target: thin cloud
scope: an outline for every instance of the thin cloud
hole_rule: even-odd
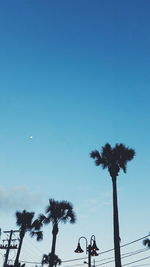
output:
[[[107,206],[112,205],[112,201],[104,201],[102,204],[102,205]]]
[[[92,213],[96,213],[100,210],[105,206],[111,206],[112,204],[112,199],[111,201],[110,197],[100,196],[101,197],[90,198],[85,200],[85,201],[82,205],[82,209],[87,211],[88,209],[88,212],[94,214]]]
[[[43,202],[42,199],[44,199],[44,194],[42,194],[39,192],[32,192],[26,187],[17,187],[9,189],[1,187],[0,188],[0,210],[7,213],[8,212],[14,210],[14,211],[24,209],[34,209],[38,208],[39,204],[39,203]]]

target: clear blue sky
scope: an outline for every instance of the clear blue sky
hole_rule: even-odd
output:
[[[61,225],[59,234],[56,253],[64,260],[79,257],[73,252],[79,236],[84,235],[89,238],[92,234],[96,234],[97,242],[102,251],[113,247],[111,181],[107,172],[95,167],[93,160],[88,156],[92,149],[100,149],[107,141],[114,145],[118,142],[122,142],[136,150],[136,157],[128,166],[127,175],[121,174],[118,180],[118,191],[120,215],[120,228],[122,244],[147,234],[150,230],[149,204],[150,168],[149,148],[150,144],[149,134],[150,130],[150,18],[150,2],[146,0],[128,0],[124,1],[102,0],[59,0],[55,1],[23,0],[5,0],[0,2],[0,124],[1,128],[0,135],[0,174],[1,178],[0,193],[1,226],[4,231],[15,227],[15,211],[24,209],[35,210],[37,214],[45,209],[49,198],[72,201],[77,215],[77,225]],[[39,245],[28,239],[21,259],[40,261],[42,253],[48,253],[51,242],[51,228],[47,227],[45,238]],[[38,246],[39,254],[29,255],[34,246]],[[24,251],[28,245],[30,251]],[[144,248],[140,242],[139,248]]]

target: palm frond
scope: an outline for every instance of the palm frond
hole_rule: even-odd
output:
[[[37,237],[37,241],[43,240],[43,232],[41,231],[39,231],[36,233]]]
[[[135,155],[136,155],[135,150],[131,149],[128,149],[126,152],[126,159],[129,161],[133,159]]]
[[[144,245],[149,247],[150,249],[150,241],[147,237],[147,239],[144,239],[143,242]]]
[[[47,254],[44,254],[42,258],[41,264],[44,265],[44,264],[48,264],[49,262],[49,258]]]
[[[127,166],[127,162],[133,159],[134,155],[135,155],[135,151],[134,150],[127,147],[123,144],[116,144],[115,149],[114,147],[114,151],[116,155],[116,159],[118,163],[118,166],[126,173]]]
[[[103,163],[102,158],[100,154],[96,149],[94,152],[93,150],[90,154],[90,157],[96,160],[95,161],[96,166],[98,166]]]
[[[35,222],[32,223],[32,228],[34,228],[36,230],[40,230],[43,225],[41,220],[37,219],[33,221]]]
[[[96,149],[94,152],[93,150],[90,154],[90,157],[94,158],[94,159],[99,157],[100,155],[98,151]]]
[[[113,155],[113,150],[110,144],[108,143],[106,143],[105,146],[102,147],[102,151],[101,154],[103,161],[104,166],[110,165],[108,164],[112,161]]]
[[[42,214],[40,214],[38,218],[39,222],[40,220],[41,225],[42,223],[47,224],[50,222],[50,219],[44,215]]]
[[[41,231],[31,231],[30,234],[31,237],[34,237],[35,236],[37,241],[43,240],[43,232]]]

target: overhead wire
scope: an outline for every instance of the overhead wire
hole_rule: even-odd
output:
[[[22,251],[20,259],[21,257],[22,259],[22,260],[19,261],[21,262],[25,262],[23,259],[24,257],[25,259],[26,255],[25,254],[29,255],[28,256],[28,260],[32,263],[34,263],[34,260],[36,253],[37,255],[37,251],[38,249],[40,253],[42,253],[33,243],[32,241],[31,243],[32,238],[31,240],[31,237],[29,241],[29,238],[27,234],[26,237],[24,241],[24,246],[22,247],[24,247],[23,251]],[[32,243],[32,250],[31,248],[30,244],[31,245]],[[26,252],[24,252],[24,250],[25,248]],[[33,250],[34,247],[35,253]],[[41,263],[42,262],[38,263],[41,264]],[[12,260],[13,262],[13,259]],[[36,263],[37,265],[37,262]]]
[[[143,249],[130,252],[125,253],[121,255],[121,259],[122,259],[133,256],[140,253],[145,252],[149,250],[149,248],[145,248],[147,249]],[[110,257],[108,258],[102,259],[98,261],[95,262],[98,262],[106,260],[112,259],[112,260],[99,264],[94,265],[97,266],[99,266],[113,262],[114,262],[114,257]],[[66,267],[70,267],[79,266],[83,264],[77,264],[75,265],[69,265],[71,266],[67,265]]]
[[[121,266],[126,266],[140,261],[150,258],[150,256],[147,257],[143,258],[142,258],[138,260],[124,264]]]
[[[150,256],[146,257],[145,257],[138,260],[134,261],[124,264],[122,264],[122,266],[126,266],[131,264],[145,260],[150,258]],[[108,261],[101,264],[95,265],[95,267],[98,266],[100,266],[114,262],[114,260],[110,260],[112,261]],[[78,265],[71,265],[71,267],[76,266],[80,266]],[[131,256],[133,255],[130,255],[127,257]],[[148,265],[150,265],[149,263]],[[144,266],[143,264],[142,266]],[[134,265],[133,267],[135,267]]]
[[[127,252],[123,254],[121,254],[121,258],[123,258],[128,255],[131,256],[139,253],[144,252],[150,249],[145,248],[147,249],[138,250],[131,252]],[[105,260],[114,259],[114,257],[108,257],[110,258],[106,258],[99,260],[95,261],[97,262],[100,262]]]
[[[148,235],[147,235],[132,241],[125,244],[119,247],[124,247],[139,241],[145,238],[150,236],[150,234]],[[126,254],[131,254],[129,255],[122,257],[123,258],[135,255],[136,254],[149,250],[150,249],[146,249],[142,250],[140,252],[140,250],[137,252],[130,252]],[[62,263],[70,262],[74,261],[79,260],[87,259],[87,257],[83,257],[78,259],[76,258],[77,259],[73,259],[62,261]],[[22,261],[22,260],[19,262],[28,263],[37,264],[41,264],[40,262],[28,261],[30,262],[26,261]],[[99,254],[99,255],[115,250],[113,249],[115,248],[104,251],[100,253]],[[97,266],[103,265],[111,262],[114,262],[114,260],[100,264],[96,265]],[[144,259],[150,258],[150,256],[145,258],[144,258],[137,261],[134,262],[137,262],[141,260],[145,260]],[[74,266],[78,266],[82,264],[77,264],[79,265],[71,265],[71,267]],[[128,265],[131,263],[126,263],[128,264],[122,265],[123,266]]]
[[[142,252],[144,252],[150,249],[144,249],[140,251],[136,251],[132,253],[131,251],[130,255],[128,252],[127,254],[129,254],[129,255],[125,255],[120,258],[122,259],[133,256]],[[107,262],[103,262],[105,263],[95,265],[95,266],[99,266],[110,263],[110,262],[114,262],[116,260],[112,259],[114,260]],[[122,266],[123,266],[123,265],[122,264]]]
[[[120,246],[121,248],[129,245],[139,241],[145,238],[150,236],[150,234],[145,236],[144,236],[133,241],[132,241]],[[73,261],[86,259],[88,257],[85,257],[81,258],[76,259],[78,258],[75,259],[67,260],[62,261],[62,263],[69,262]],[[114,250],[114,248],[110,249],[109,249],[105,251],[98,253],[98,255],[100,255],[106,253],[107,253]]]
[[[145,266],[149,265],[150,267],[150,263],[146,263],[148,264],[136,265],[131,266],[134,267],[138,267]]]
[[[37,249],[41,254],[44,254],[44,252],[39,249],[38,246],[35,245],[33,240],[32,239],[31,237],[29,242],[31,243],[29,244],[33,244],[32,245],[36,250],[37,253]],[[29,236],[27,236],[27,240],[29,240]],[[40,241],[39,240],[39,242],[40,242]]]
[[[129,252],[127,252],[120,255],[123,256],[130,254],[134,255],[135,254],[149,250],[150,249],[147,248],[143,249],[137,250]],[[100,262],[101,261],[111,259],[115,257],[108,257],[110,258],[100,259],[102,260],[98,260],[95,262]]]

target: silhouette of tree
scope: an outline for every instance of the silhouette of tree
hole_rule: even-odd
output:
[[[17,211],[16,213],[16,217],[17,221],[16,222],[17,226],[19,226],[20,232],[20,240],[16,257],[14,266],[17,267],[19,266],[19,258],[21,250],[24,237],[27,231],[28,232],[29,232],[31,237],[36,236],[36,239],[37,241],[42,240],[43,236],[42,230],[41,232],[40,229],[42,225],[40,221],[38,219],[34,220],[33,221],[34,216],[34,212],[28,212],[25,210],[24,210],[21,212]]]
[[[122,144],[117,144],[113,149],[110,144],[107,143],[102,149],[101,153],[100,153],[96,150],[91,152],[90,155],[94,160],[95,158],[95,163],[97,166],[101,165],[103,169],[107,168],[111,177],[112,181],[113,191],[113,212],[114,232],[114,239],[115,259],[115,266],[117,267],[121,267],[120,247],[119,226],[118,210],[117,195],[117,176],[118,176],[121,169],[126,173],[127,163],[128,161],[132,160],[135,154],[135,151],[126,147]]]
[[[42,265],[46,264],[50,264],[51,260],[51,253],[47,254],[49,255],[45,254],[43,255],[41,263]],[[53,264],[55,267],[58,265],[61,265],[61,259],[56,255],[54,255],[54,259]]]
[[[150,240],[147,238],[143,240],[143,244],[149,248],[150,248]]]
[[[59,229],[58,226],[60,222],[64,223],[68,222],[73,223],[75,223],[76,220],[74,211],[73,210],[73,206],[70,202],[64,201],[56,201],[53,199],[49,199],[49,204],[46,208],[46,210],[47,218],[46,216],[42,214],[39,216],[39,220],[45,224],[53,223],[52,224],[52,236],[51,255],[51,259],[49,265],[49,267],[53,267],[54,265],[54,259],[56,243],[56,240]]]

